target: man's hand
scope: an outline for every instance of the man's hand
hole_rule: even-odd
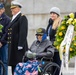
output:
[[[28,50],[26,53],[26,56],[29,58],[35,58],[36,57],[36,53],[32,53],[32,52]]]
[[[1,42],[0,43],[0,48],[3,46]]]

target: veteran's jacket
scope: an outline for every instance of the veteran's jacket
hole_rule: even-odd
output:
[[[39,42],[41,41],[36,40],[33,42],[30,48],[31,51],[35,53],[36,53],[37,59],[42,59],[40,58],[45,57],[52,58],[53,57],[55,48],[53,47],[51,41],[47,39],[44,39],[46,40]]]

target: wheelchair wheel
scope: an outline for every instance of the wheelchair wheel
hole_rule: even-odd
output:
[[[49,63],[44,67],[42,75],[55,75],[57,70],[58,72],[60,69],[59,65],[58,65],[55,63],[51,62]],[[56,67],[54,70],[53,72],[53,67]]]
[[[2,70],[2,75],[5,75],[5,68],[3,63],[0,59],[0,66]]]

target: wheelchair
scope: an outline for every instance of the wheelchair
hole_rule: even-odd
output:
[[[2,75],[5,75],[5,71],[6,73],[5,68],[3,63],[0,59],[0,66],[2,70]]]
[[[59,65],[53,62],[53,59],[47,58],[48,57],[43,57],[39,62],[43,63],[42,64],[42,66],[39,66],[40,72],[38,69],[38,75],[55,75],[56,73],[56,71],[60,71],[60,69]],[[23,63],[24,61],[25,55],[22,60]],[[55,67],[54,71],[53,68],[53,67]],[[46,61],[44,60],[48,60],[48,62]]]
[[[41,66],[41,72],[38,72],[38,75],[55,75],[56,73],[56,71],[60,71],[60,69],[59,65],[53,62],[53,60],[46,57],[43,57],[41,60],[41,61],[43,64],[46,63],[45,66],[44,64],[42,68]],[[43,61],[45,60],[51,60],[49,62]],[[53,67],[55,67],[54,71],[53,68]]]

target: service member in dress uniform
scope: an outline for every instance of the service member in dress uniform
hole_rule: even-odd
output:
[[[11,4],[11,8],[10,6],[12,14],[13,15],[12,18],[11,22],[8,28],[8,38],[9,52],[9,64],[8,62],[9,66],[13,67],[12,68],[12,75],[14,71],[14,69],[17,63],[22,62],[22,59],[24,54],[26,50],[28,50],[27,40],[28,26],[28,21],[25,15],[24,16],[21,12],[22,5],[18,2],[16,1],[12,1]]]
[[[4,37],[6,34],[6,29],[8,26],[10,22],[10,18],[5,14],[5,8],[3,3],[0,3],[0,59],[3,63],[5,67],[6,72],[5,75],[8,75],[8,48],[7,39],[4,38]],[[2,70],[0,65],[0,75],[2,75]]]

